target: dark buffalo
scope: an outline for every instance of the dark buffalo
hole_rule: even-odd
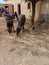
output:
[[[24,27],[26,19],[25,15],[19,15],[18,17],[18,21],[19,21],[16,29],[17,33],[17,37],[22,29],[24,32]]]
[[[14,30],[13,20],[15,17],[15,16],[8,14],[4,15],[6,16],[6,19],[8,31],[10,34],[12,32],[12,28]]]

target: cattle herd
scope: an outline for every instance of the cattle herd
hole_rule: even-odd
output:
[[[19,17],[15,11],[15,13],[11,15],[12,14],[7,13],[4,15],[6,19],[7,23],[7,28],[9,33],[11,33],[13,29],[14,32],[14,30],[13,19],[15,19],[15,15],[18,21],[18,24],[16,30],[17,37],[22,29],[24,32],[24,27],[26,19],[25,15],[19,15]]]

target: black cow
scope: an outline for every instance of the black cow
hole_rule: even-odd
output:
[[[12,14],[9,14],[7,11],[6,14],[3,16],[6,16],[7,25],[8,31],[10,34],[13,28],[14,31],[13,19],[15,19],[15,16],[18,20],[18,16],[16,12]]]
[[[6,17],[7,24],[8,32],[11,33],[13,26],[13,22],[12,18],[8,17]]]
[[[16,17],[13,15],[9,14],[5,14],[6,18],[7,26],[9,34],[10,33],[12,32],[12,28],[14,31],[13,19]]]
[[[24,32],[24,27],[26,19],[25,15],[19,15],[18,17],[18,21],[19,21],[16,29],[17,35],[17,37],[22,29]]]

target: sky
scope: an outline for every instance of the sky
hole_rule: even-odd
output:
[[[6,2],[4,0],[0,0],[0,4],[4,4]]]

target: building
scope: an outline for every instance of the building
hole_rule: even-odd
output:
[[[14,6],[14,11],[15,11],[19,14],[25,14],[28,19],[32,14],[32,9],[31,5],[32,7],[31,2],[24,3],[26,2],[23,0],[6,0],[5,3],[8,4],[13,4]],[[41,10],[41,13],[40,10],[40,0],[36,5],[36,10],[35,19],[37,20],[39,17],[39,13],[44,14],[49,14],[49,4],[48,0],[47,1],[47,3],[45,3],[43,2]]]
[[[11,1],[7,1],[4,3],[9,4],[7,3],[15,5],[14,6],[14,11],[15,11],[19,14],[25,14],[28,18],[30,16],[32,11],[31,8],[31,3],[30,2],[26,3],[24,2],[26,1],[20,0],[9,0]]]

